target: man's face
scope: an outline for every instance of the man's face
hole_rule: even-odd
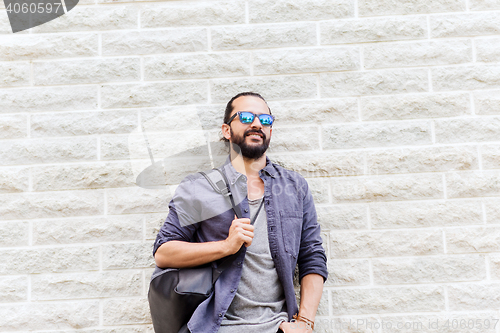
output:
[[[271,127],[262,126],[259,119],[256,116],[251,124],[242,124],[237,115],[230,124],[228,134],[225,130],[225,135],[232,144],[239,146],[240,149],[243,156],[250,159],[259,159],[265,152],[269,145],[272,131]],[[269,110],[266,103],[260,98],[252,96],[242,96],[232,101],[233,109],[231,116],[240,111],[249,111],[258,114],[264,113],[269,114]]]

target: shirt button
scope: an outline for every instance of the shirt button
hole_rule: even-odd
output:
[[[234,293],[236,291],[233,289],[231,289],[231,293]]]
[[[244,209],[244,212],[247,213],[248,213],[248,209]]]
[[[219,317],[222,317],[222,313],[219,313]]]
[[[238,262],[237,265],[240,266],[242,265],[242,262]]]

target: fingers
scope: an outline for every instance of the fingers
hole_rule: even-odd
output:
[[[241,239],[246,247],[249,247],[252,243],[254,235],[254,233],[249,231],[243,231],[241,234]]]
[[[247,224],[250,224],[250,219],[248,218],[242,218],[238,219],[235,215],[235,219],[233,220],[233,224],[236,221]]]
[[[250,230],[240,229],[239,232],[244,236],[249,237],[253,239],[254,234],[253,231],[254,230]]]
[[[238,220],[234,220],[232,225],[230,229],[230,235],[233,235],[239,244],[239,246],[243,245],[247,246],[247,247],[251,245],[254,235],[254,226],[249,224],[247,224],[243,221]]]
[[[253,233],[254,229],[254,226],[250,224],[250,219],[246,218],[242,218],[244,219],[237,219],[233,220],[231,227],[232,229],[236,229],[240,228],[244,230],[252,231]]]
[[[255,228],[253,225],[245,224],[241,224],[240,227],[244,230],[248,231],[253,232]]]
[[[252,239],[253,239],[254,233],[254,227],[250,225],[246,225],[242,224],[243,225],[237,225],[234,229],[234,233],[238,234],[239,235],[249,237]]]
[[[235,215],[229,230],[229,234],[227,239],[230,246],[236,252],[243,244],[247,247],[251,245],[254,235],[254,226],[250,224],[250,218],[242,218],[238,219]]]
[[[253,235],[252,237],[247,236],[243,236],[243,242],[244,240],[243,245],[244,243],[245,247],[249,247],[252,243],[253,239]]]

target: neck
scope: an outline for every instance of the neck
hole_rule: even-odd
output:
[[[266,154],[264,153],[260,158],[256,159],[249,159],[237,153],[232,149],[230,154],[231,162],[236,171],[248,177],[259,176],[259,171],[266,166]]]

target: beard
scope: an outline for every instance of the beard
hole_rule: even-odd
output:
[[[263,156],[269,146],[270,142],[270,138],[267,138],[265,134],[262,131],[254,129],[250,129],[244,132],[242,136],[236,136],[230,127],[231,138],[232,138],[231,144],[234,150],[237,151],[237,148],[233,146],[235,145],[240,148],[243,157],[256,160]],[[257,133],[262,135],[263,144],[253,144],[249,145],[246,141],[247,136],[252,135],[250,134]]]

